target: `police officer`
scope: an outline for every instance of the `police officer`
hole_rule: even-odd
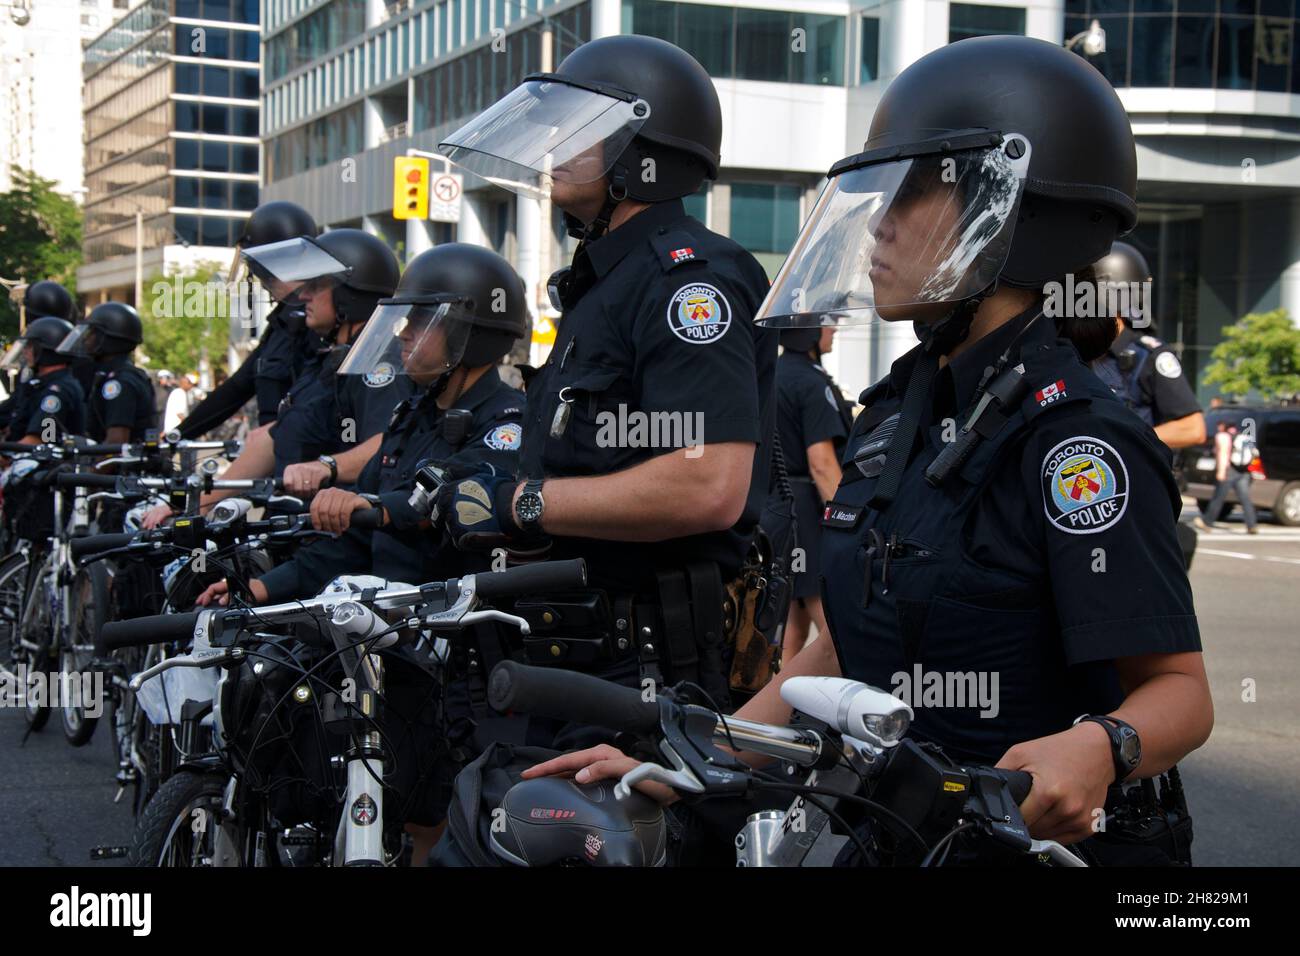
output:
[[[178,430],[184,439],[195,438],[215,428],[235,414],[253,397],[257,404],[257,427],[275,422],[279,404],[319,343],[307,329],[301,304],[292,298],[297,282],[281,282],[255,268],[250,270],[261,282],[275,304],[267,317],[267,325],[255,349],[230,377],[190,410]],[[288,201],[271,201],[260,205],[250,214],[237,245],[241,250],[302,237],[316,237],[319,231],[313,217],[302,207]]]
[[[113,444],[143,441],[158,426],[153,387],[146,373],[131,363],[132,352],[143,340],[142,322],[135,309],[124,303],[109,301],[96,306],[84,322],[72,329],[59,348],[60,352],[92,358],[96,372],[87,403],[87,434],[95,441]]]
[[[303,237],[244,250],[243,255],[274,281],[303,283],[294,294],[304,307],[307,326],[325,342],[306,363],[281,402],[276,422],[251,431],[239,457],[224,474],[225,478],[283,477],[286,492],[304,497],[332,484],[352,484],[377,449],[394,408],[411,393],[411,381],[391,362],[361,376],[339,376],[337,372],[380,298],[393,295],[400,271],[395,256],[383,241],[358,229],[337,229],[315,238]],[[200,498],[203,509],[234,492],[213,491]],[[146,526],[156,523],[169,513],[160,507],[147,516]]]
[[[74,309],[73,299],[66,289],[52,280],[41,280],[26,287],[23,292],[22,304],[25,323],[29,324],[43,317],[54,317],[67,320],[71,319]],[[26,366],[9,375],[7,383],[9,395],[0,405],[0,428],[8,429],[15,404],[28,378],[32,373],[32,366]]]
[[[420,254],[406,269],[393,299],[383,299],[340,371],[341,375],[365,375],[382,363],[399,362],[417,390],[396,408],[379,450],[362,471],[354,492],[336,488],[323,489],[312,501],[313,522],[318,528],[340,534],[339,538],[315,542],[249,585],[256,601],[282,601],[315,594],[335,576],[364,571],[392,581],[420,583],[465,573],[467,561],[477,557],[442,548],[421,526],[428,522],[409,505],[416,470],[424,460],[474,471],[486,463],[505,475],[516,472],[524,395],[503,383],[495,366],[528,327],[523,284],[508,263],[493,251],[470,245],[450,242]],[[349,527],[352,512],[373,507],[383,508],[382,530],[374,533]],[[199,598],[200,605],[227,594],[226,582],[219,582]],[[498,288],[504,293],[499,312],[492,309]]]
[[[845,402],[837,385],[821,364],[822,356],[832,348],[835,328],[790,328],[780,331],[782,351],[776,366],[777,425],[783,457],[795,497],[795,515],[797,522],[797,544],[803,556],[802,570],[794,572],[791,594],[792,601],[783,640],[782,659],[789,660],[802,649],[809,633],[810,624],[816,624],[819,635],[825,635],[827,627],[819,593],[820,557],[820,521],[825,503],[832,498],[840,476],[839,460],[852,423],[851,407]]]
[[[8,431],[8,440],[32,444],[60,441],[65,434],[83,434],[85,405],[84,394],[69,367],[70,357],[58,350],[73,329],[72,324],[63,318],[45,316],[33,320],[0,363],[0,367],[8,368],[20,363],[23,370],[32,372],[16,397]]]
[[[765,496],[772,434],[776,336],[749,323],[767,281],[753,256],[685,214],[681,199],[718,174],[722,111],[710,77],[690,55],[661,39],[614,35],[591,41],[570,54],[547,80],[531,79],[444,141],[439,149],[456,163],[513,187],[547,190],[580,242],[571,266],[552,277],[553,298],[564,313],[550,358],[528,383],[519,480],[491,477],[445,486],[447,529],[461,547],[530,546],[549,540],[551,558],[585,557],[592,587],[605,593],[613,609],[607,638],[540,631],[524,641],[529,661],[587,670],[621,681],[696,678],[725,700],[719,662],[722,582],[737,575]],[[487,510],[453,506],[486,494]]]
[[[790,718],[779,689],[791,675],[842,675],[902,693],[916,712],[910,736],[938,744],[952,757],[1030,772],[1034,785],[1021,810],[1033,835],[1069,843],[1086,838],[1113,782],[1160,773],[1205,741],[1213,721],[1192,598],[1173,529],[1180,502],[1159,441],[1084,364],[1071,341],[1088,322],[1113,336],[1108,319],[1062,323],[1067,342],[1043,313],[1043,287],[1094,262],[1137,219],[1135,146],[1124,108],[1106,80],[1083,60],[1044,40],[989,35],[946,46],[914,62],[892,82],[877,108],[864,152],[838,163],[758,321],[818,325],[823,316],[802,311],[824,291],[847,291],[853,319],[912,322],[922,343],[895,362],[888,376],[862,394],[841,483],[823,521],[823,593],[832,640],[813,642],[737,715],[776,723]],[[583,772],[580,781],[623,773],[633,761],[608,747],[550,761],[534,772]],[[978,702],[921,695],[936,673],[942,687],[952,675],[984,675],[987,693]],[[954,416],[964,429],[945,442],[943,421]]]
[[[1194,392],[1184,376],[1179,358],[1171,348],[1153,335],[1137,333],[1135,319],[1144,319],[1143,326],[1150,325],[1151,303],[1144,300],[1151,274],[1145,258],[1132,244],[1116,241],[1108,254],[1093,264],[1092,270],[1100,289],[1108,283],[1125,290],[1143,290],[1134,302],[1131,291],[1124,308],[1125,297],[1116,297],[1122,313],[1114,317],[1118,334],[1105,353],[1092,363],[1093,370],[1132,411],[1155,430],[1156,435],[1172,450],[1203,444],[1206,438],[1205,419]]]

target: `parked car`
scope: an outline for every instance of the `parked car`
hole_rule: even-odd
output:
[[[1208,441],[1203,445],[1184,449],[1181,454],[1182,470],[1187,482],[1186,493],[1195,499],[1204,513],[1215,490],[1213,438],[1219,422],[1226,421],[1241,428],[1247,420],[1253,420],[1258,454],[1248,469],[1252,475],[1251,498],[1257,508],[1269,509],[1277,522],[1290,526],[1300,526],[1300,406],[1227,406],[1209,410],[1206,415]],[[1229,503],[1235,503],[1235,495],[1229,497]]]

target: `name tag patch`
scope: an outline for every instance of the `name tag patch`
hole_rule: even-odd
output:
[[[1106,442],[1087,436],[1078,436],[1059,443],[1046,454],[1041,471],[1045,512],[1052,524],[1069,534],[1093,534],[1114,526],[1122,517],[1126,509],[1129,489],[1126,466],[1118,452]]]
[[[830,502],[825,506],[821,522],[822,526],[841,528],[853,528],[864,510],[864,506],[843,504],[835,502]]]

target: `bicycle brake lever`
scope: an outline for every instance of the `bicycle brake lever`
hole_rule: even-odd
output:
[[[643,781],[661,783],[676,790],[692,793],[704,793],[705,786],[686,765],[674,749],[666,743],[660,743],[660,750],[674,765],[673,770],[652,762],[642,763],[624,775],[616,785],[614,791],[616,800],[624,800],[629,797],[634,786]]]
[[[528,622],[523,618],[494,609],[482,609],[466,613],[457,623],[462,626],[488,620],[492,620],[517,627],[523,636],[529,636],[530,628]]]
[[[1058,842],[1053,840],[1042,841],[1038,840],[1032,840],[1026,852],[1031,855],[1045,855],[1060,865],[1067,867],[1087,867],[1087,863],[1078,857]]]
[[[116,492],[106,492],[101,492],[93,493],[87,497],[87,502],[93,502],[102,499],[124,500],[124,496]]]

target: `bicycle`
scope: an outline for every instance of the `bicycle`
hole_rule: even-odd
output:
[[[101,637],[107,647],[121,647],[195,639],[196,651],[159,662],[132,678],[133,688],[173,667],[222,668],[212,700],[184,703],[182,741],[195,740],[197,723],[212,713],[211,752],[193,752],[158,790],[140,819],[128,859],[132,864],[154,866],[287,866],[292,865],[385,866],[398,860],[401,817],[384,798],[396,769],[381,717],[387,669],[400,652],[438,678],[446,677],[448,640],[479,621],[497,621],[529,633],[526,620],[488,606],[484,602],[585,585],[585,565],[581,560],[535,564],[421,585],[325,594],[312,599],[262,607],[236,607],[108,624]],[[293,624],[315,650],[306,659],[294,644],[257,629]],[[317,743],[321,760],[312,768],[301,766],[301,754],[289,753],[299,724],[303,739]],[[315,808],[285,810],[276,797],[295,784],[316,801]],[[281,761],[298,760],[292,770],[317,772],[305,782],[283,772]],[[397,616],[391,624],[381,614]]]

